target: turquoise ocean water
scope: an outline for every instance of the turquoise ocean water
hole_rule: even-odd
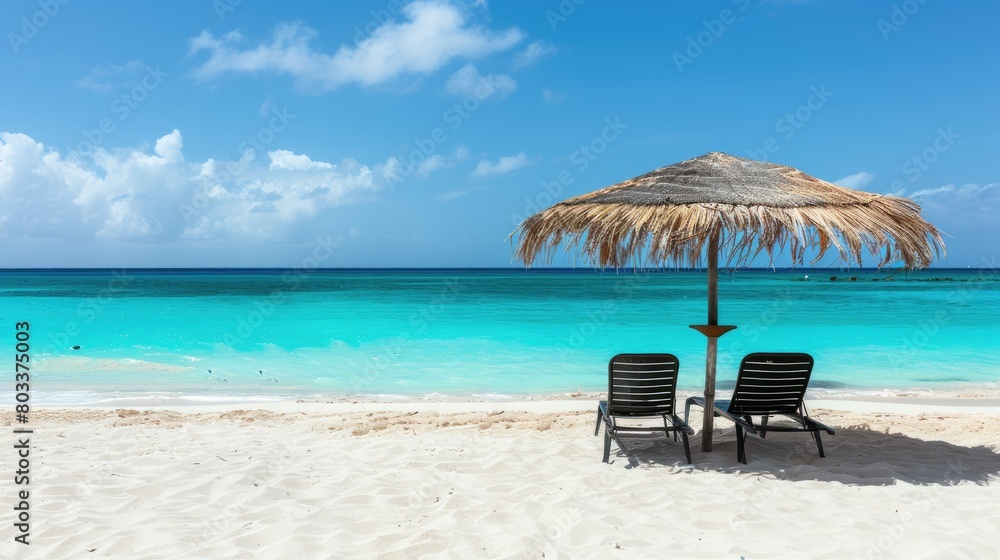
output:
[[[693,271],[625,272],[586,270],[516,270],[343,270],[310,272],[274,270],[0,271],[0,313],[10,356],[14,353],[16,322],[30,322],[32,401],[37,404],[112,404],[126,400],[202,403],[300,398],[493,398],[605,390],[607,360],[617,352],[672,352],[681,359],[681,389],[697,391],[703,384],[705,339],[687,325],[705,322],[706,273]],[[806,351],[816,358],[812,388],[826,394],[922,392],[943,393],[1000,393],[1000,269],[935,269],[890,275],[890,271],[809,269],[723,272],[720,276],[720,323],[739,326],[719,342],[719,388],[732,385],[740,357],[751,351]]]

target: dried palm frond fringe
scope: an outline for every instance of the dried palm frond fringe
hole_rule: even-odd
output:
[[[558,246],[578,246],[585,259],[599,266],[625,266],[640,260],[655,263],[698,266],[711,235],[719,235],[720,251],[732,266],[746,264],[763,251],[773,258],[775,249],[787,247],[794,262],[801,262],[807,249],[819,251],[811,263],[818,262],[832,246],[846,262],[861,262],[863,253],[874,255],[880,267],[900,261],[907,269],[927,266],[945,250],[940,231],[921,217],[920,207],[909,199],[851,190],[817,179],[793,168],[715,152],[662,168],[630,180],[561,202],[524,220],[511,235],[519,237],[515,255],[529,266],[539,257],[549,263]]]

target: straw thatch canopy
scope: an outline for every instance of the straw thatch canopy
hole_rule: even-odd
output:
[[[860,262],[864,251],[875,256],[880,267],[899,260],[908,268],[924,267],[945,248],[939,231],[921,217],[920,207],[909,199],[863,192],[834,185],[790,167],[711,152],[557,204],[526,219],[512,235],[520,234],[516,254],[529,266],[540,255],[549,260],[556,247],[564,242],[579,244],[585,257],[599,266],[623,266],[630,262],[667,263],[698,265],[705,245],[716,236],[721,253],[732,263],[747,263],[762,250],[773,258],[775,248],[788,247],[794,262],[801,262],[807,248],[819,250],[813,263],[819,261],[832,246],[846,262]]]

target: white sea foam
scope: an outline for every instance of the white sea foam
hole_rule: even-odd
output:
[[[82,356],[47,356],[38,359],[38,369],[44,371],[73,373],[110,372],[183,373],[193,371],[191,367],[139,359],[129,358],[94,358]]]
[[[54,407],[94,406],[99,407],[173,407],[242,404],[248,405],[273,403],[291,400],[303,400],[309,402],[382,402],[386,403],[439,402],[478,402],[495,403],[562,399],[597,400],[603,396],[600,392],[519,394],[513,393],[444,393],[436,392],[420,394],[378,393],[328,393],[265,395],[246,393],[190,394],[168,391],[146,393],[113,391],[67,390],[63,391],[37,391],[32,394],[32,402],[35,406]],[[807,394],[808,400],[873,399],[913,398],[917,399],[1000,398],[1000,386],[990,387],[970,384],[969,388],[953,387],[946,390],[846,389],[810,389]],[[0,392],[0,401],[13,402],[13,392]],[[682,400],[688,396],[700,394],[696,391],[679,391],[677,399]]]
[[[933,388],[924,387],[904,388],[826,388],[808,389],[806,397],[812,399],[874,398],[931,398],[1000,397],[1000,384],[992,383],[956,383]]]
[[[36,407],[77,407],[81,406],[104,407],[128,406],[135,407],[162,407],[231,404],[265,404],[289,400],[289,396],[269,396],[230,394],[208,395],[194,395],[175,392],[152,392],[148,393],[130,392],[112,392],[102,393],[94,391],[70,391],[37,391],[32,393],[32,404]],[[0,392],[0,399],[13,402],[13,394],[9,392]]]

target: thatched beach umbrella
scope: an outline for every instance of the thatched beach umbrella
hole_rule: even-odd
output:
[[[558,245],[578,246],[586,259],[601,267],[665,264],[700,266],[704,254],[708,273],[708,324],[690,326],[708,337],[702,450],[711,451],[715,386],[717,339],[736,326],[718,325],[717,272],[720,252],[734,265],[747,264],[762,251],[773,257],[775,250],[788,249],[794,263],[802,262],[806,249],[816,249],[815,264],[833,247],[842,261],[860,263],[863,252],[872,254],[880,266],[901,262],[907,269],[927,266],[944,247],[939,231],[921,217],[920,207],[909,199],[863,192],[834,185],[790,167],[711,152],[587,194],[568,199],[527,218],[512,235],[520,236],[515,254],[529,266],[539,257],[549,261]]]

